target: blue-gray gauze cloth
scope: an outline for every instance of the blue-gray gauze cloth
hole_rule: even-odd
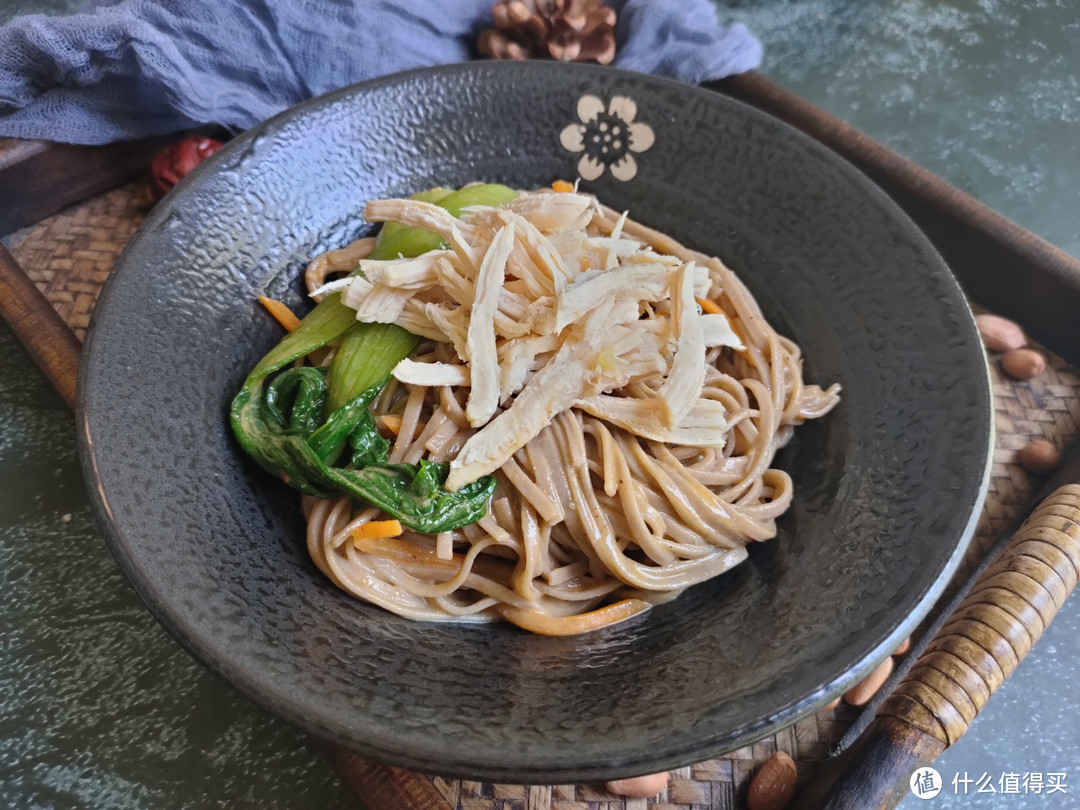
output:
[[[206,124],[220,124],[233,131],[243,130],[303,100],[349,84],[408,69],[474,59],[476,34],[492,25],[490,0],[108,0],[69,16],[27,15],[0,27],[0,135],[93,144],[180,131]],[[698,83],[757,68],[761,57],[761,45],[743,25],[721,26],[711,0],[608,0],[617,13],[615,67]]]

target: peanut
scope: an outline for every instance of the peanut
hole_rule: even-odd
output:
[[[986,349],[1003,352],[1021,348],[1027,345],[1027,340],[1020,326],[1014,322],[1000,316],[985,314],[975,316],[975,322]]]
[[[1057,448],[1049,441],[1042,439],[1038,439],[1029,442],[1021,448],[1018,455],[1021,465],[1030,472],[1036,474],[1046,473],[1054,469],[1060,461],[1060,454]]]
[[[849,690],[844,697],[846,702],[853,706],[862,706],[870,700],[884,684],[891,674],[895,665],[891,656],[883,661],[865,678]]]
[[[1001,360],[1002,367],[1008,374],[1017,379],[1029,379],[1036,376],[1044,371],[1046,364],[1045,360],[1041,354],[1031,349],[1015,349],[1005,353]]]
[[[610,781],[606,783],[607,790],[616,795],[638,798],[645,798],[657,795],[665,788],[669,780],[669,772],[662,772],[636,777]]]
[[[781,810],[791,801],[796,789],[796,765],[789,755],[781,751],[777,751],[765,762],[752,779],[747,794],[747,807],[751,810]]]

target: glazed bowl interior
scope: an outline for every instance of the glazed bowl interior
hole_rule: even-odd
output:
[[[530,63],[461,65],[392,76],[309,101],[236,139],[191,175],[152,212],[119,261],[96,309],[83,357],[79,416],[85,470],[111,550],[150,610],[191,652],[250,698],[324,738],[409,768],[499,781],[562,782],[621,776],[675,767],[742,746],[814,711],[864,675],[912,630],[940,592],[966,547],[984,495],[990,446],[990,401],[984,357],[961,291],[925,238],[884,194],[831,152],[770,117],[709,91],[637,74],[578,66]],[[306,310],[300,274],[310,257],[371,231],[361,214],[365,201],[480,180],[531,188],[597,171],[581,188],[699,250],[719,256],[743,278],[770,321],[802,347],[809,382],[843,385],[841,404],[829,416],[802,426],[776,462],[794,478],[796,495],[775,539],[751,546],[748,562],[631,622],[577,637],[543,638],[506,625],[418,624],[354,600],[324,579],[308,558],[297,494],[246,460],[228,431],[227,408],[244,377],[281,334],[255,300],[262,293]],[[628,155],[599,152],[563,131],[586,133],[597,104],[627,126],[644,125]]]

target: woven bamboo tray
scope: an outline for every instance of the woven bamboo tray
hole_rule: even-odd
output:
[[[738,808],[744,806],[745,789],[755,769],[778,749],[789,754],[797,764],[801,781],[807,779],[859,713],[844,704],[835,709],[826,709],[755,744],[720,757],[673,771],[668,787],[655,799],[626,799],[613,796],[600,785],[525,786],[430,778],[431,796],[440,795],[454,810],[689,810]],[[96,298],[115,260],[148,211],[143,178],[78,204],[2,239],[29,278],[80,340],[84,335]],[[997,437],[986,504],[967,555],[941,603],[963,583],[1018,514],[1039,482],[1019,465],[1016,451],[1033,438],[1045,438],[1061,448],[1080,437],[1080,372],[1054,354],[1046,351],[1048,363],[1045,373],[1027,382],[1014,381],[1001,371],[995,357],[991,358]],[[344,752],[331,751],[328,758],[351,784],[367,763]]]

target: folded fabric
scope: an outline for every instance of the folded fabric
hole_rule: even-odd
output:
[[[239,132],[302,100],[348,84],[407,69],[469,60],[477,33],[491,24],[491,0],[168,0],[113,0],[95,3],[88,11],[70,16],[28,15],[0,28],[0,135],[92,144],[173,132],[213,123]],[[699,83],[752,69],[760,63],[761,45],[742,25],[721,26],[710,0],[611,0],[618,14],[616,67]]]

